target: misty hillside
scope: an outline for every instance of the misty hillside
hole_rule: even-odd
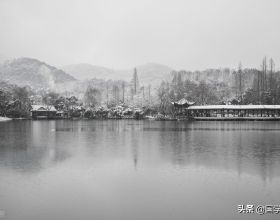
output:
[[[78,79],[82,80],[96,78],[105,79],[110,80],[108,79],[117,80],[123,80],[130,81],[132,78],[134,72],[133,68],[124,70],[115,70],[99,66],[92,65],[88,64],[78,64],[74,65],[68,65],[61,68],[67,73]],[[152,63],[136,66],[137,71],[140,84],[142,85],[146,85],[150,84],[155,86],[160,84],[161,80],[165,79],[166,80],[170,80],[170,74],[173,69],[164,65]]]
[[[8,60],[8,58],[2,54],[0,54],[0,65],[4,63],[4,62]]]
[[[192,72],[182,71],[182,74],[185,76],[185,80],[186,79],[197,82],[205,81],[206,82],[215,85],[221,84],[221,83],[226,85],[229,87],[235,87],[237,82],[235,81],[237,80],[239,76],[237,72],[228,68],[221,68],[219,69],[208,69],[201,71],[196,71]],[[244,88],[248,88],[252,86],[255,74],[256,74],[257,70],[255,69],[243,69],[242,80]]]
[[[130,84],[134,70],[133,68],[124,70],[115,70],[103,67],[86,64],[69,65],[61,68],[64,70],[56,68],[36,59],[28,58],[20,58],[12,60],[6,61],[0,64],[0,81],[2,81],[20,86],[28,86],[34,90],[50,90],[68,95],[75,95],[82,98],[88,84],[101,90],[105,90],[104,85],[109,85],[109,90],[116,86],[121,88],[121,80],[124,80],[126,85],[126,93],[129,94]],[[147,92],[148,85],[151,85],[151,94],[156,97],[157,91],[162,81],[172,82],[176,73],[180,73],[182,80],[189,80],[197,84],[202,81],[212,85],[216,88],[218,92],[227,90],[230,96],[234,96],[238,88],[238,75],[235,71],[228,68],[213,69],[209,69],[201,71],[188,71],[182,70],[177,72],[168,66],[152,63],[136,66],[140,87],[144,86]],[[244,91],[253,86],[253,81],[257,73],[257,69],[244,69],[242,78]]]
[[[74,77],[70,75],[65,73],[65,72],[47,64],[36,59],[28,58],[19,58],[12,60],[6,61],[2,64],[0,64],[0,79],[8,83],[15,84],[21,86],[29,86],[34,89],[55,89],[55,87],[60,86],[60,87],[65,84],[77,81]]]
[[[111,69],[105,67],[92,65],[90,64],[82,63],[84,64],[76,64],[64,66],[62,68],[63,70],[77,79],[82,80],[86,80],[94,78],[109,78],[114,75],[115,71]]]

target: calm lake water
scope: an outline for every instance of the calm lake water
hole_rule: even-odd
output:
[[[280,219],[280,214],[239,214],[236,207],[240,204],[267,205],[280,205],[280,122],[173,122],[120,120],[96,121],[62,121],[13,121],[0,123],[0,219],[19,220],[90,220],[138,220],[235,219]]]

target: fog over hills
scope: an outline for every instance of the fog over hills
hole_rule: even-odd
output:
[[[34,89],[54,89],[59,86],[63,84],[78,81],[74,77],[68,74],[63,71],[36,59],[30,58],[19,58],[10,60],[3,62],[0,66],[0,76],[1,80],[12,84],[16,84],[20,86],[29,86]]]
[[[125,81],[127,93],[129,93],[130,83],[133,77],[134,68],[130,68],[122,70],[116,70],[100,66],[88,64],[76,64],[64,66],[59,69],[44,62],[31,58],[18,58],[5,61],[0,64],[0,81],[3,81],[9,84],[14,84],[20,86],[29,86],[34,90],[50,90],[68,95],[77,95],[80,99],[83,95],[88,85],[98,88],[101,91],[105,90],[104,86],[107,82],[111,90],[115,86],[121,88],[122,81]],[[217,88],[217,91],[224,90],[227,88],[231,96],[235,94],[237,76],[235,71],[229,68],[209,69],[201,71],[186,71],[184,70],[176,71],[169,67],[161,64],[152,63],[148,63],[143,65],[139,65],[135,67],[137,71],[140,87],[144,86],[147,90],[149,84],[151,87],[151,94],[155,96],[157,95],[157,90],[163,80],[171,83],[176,73],[180,73],[182,80],[189,80],[197,84],[202,81],[204,81]],[[244,74],[243,78],[244,82],[244,90],[250,88],[253,84],[254,77],[257,73],[257,69],[244,69]]]
[[[61,67],[65,72],[80,80],[90,79],[94,78],[118,80],[122,80],[131,81],[134,70],[133,68],[121,70],[116,70],[100,66],[97,66],[89,64],[76,64],[72,65],[69,65]],[[153,63],[146,63],[148,64],[140,65],[135,67],[137,71],[138,77],[141,85],[146,85],[150,84],[154,86],[159,85],[162,80],[169,80],[171,75],[169,74],[174,70],[167,66],[159,64]]]
[[[9,59],[9,58],[2,54],[0,54],[0,66],[2,64]]]
[[[60,68],[63,69],[63,70],[74,77],[79,80],[88,80],[94,78],[105,78],[113,76],[115,72],[113,69],[105,68],[107,67],[98,66],[90,64],[84,63],[80,63],[82,64],[77,64],[67,65]]]
[[[88,85],[92,85],[101,90],[104,88],[99,86],[109,80],[110,90],[113,85],[118,85],[122,81],[126,81],[127,89],[129,91],[129,86],[133,76],[134,68],[122,70],[114,70],[109,68],[87,64],[68,65],[60,69],[50,65],[42,61],[32,58],[19,58],[6,60],[4,56],[0,66],[0,81],[13,85],[22,86],[28,86],[35,91],[41,90],[45,91],[49,91],[49,90],[70,95],[70,94],[75,95],[81,98],[83,95]],[[171,76],[172,68],[160,64],[148,63],[147,64],[136,66],[139,80],[140,86],[146,86],[151,85],[151,93],[156,95],[156,90],[162,81],[163,80],[170,80]]]

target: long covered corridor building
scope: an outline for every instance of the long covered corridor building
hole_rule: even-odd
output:
[[[204,119],[206,120],[211,118],[218,119],[220,118],[225,120],[228,119],[249,119],[247,120],[254,119],[280,119],[280,105],[206,105],[204,106],[189,106],[186,110],[187,116],[196,119]]]
[[[191,118],[201,120],[280,120],[280,105],[208,105],[196,106],[194,102],[191,102],[185,99],[182,99],[177,102],[172,102],[176,110],[177,116]]]

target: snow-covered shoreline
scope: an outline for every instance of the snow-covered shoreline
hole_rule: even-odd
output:
[[[4,121],[8,121],[13,120],[11,118],[3,117],[0,116],[0,122]]]

